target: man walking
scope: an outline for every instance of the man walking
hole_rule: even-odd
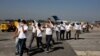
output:
[[[64,22],[61,22],[60,27],[60,40],[64,40],[65,31],[65,27],[63,23]]]
[[[32,23],[32,35],[29,45],[29,49],[31,49],[31,46],[33,42],[34,38],[36,38],[36,26],[34,20]]]
[[[74,27],[75,31],[75,39],[79,39],[79,36],[82,29],[80,23],[76,23]]]
[[[65,27],[66,31],[66,38],[67,40],[71,39],[71,33],[72,25],[68,23],[67,22]]]

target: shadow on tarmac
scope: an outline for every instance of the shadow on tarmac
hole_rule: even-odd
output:
[[[29,55],[30,56],[40,53],[44,52],[45,50],[41,48],[37,48],[36,46],[32,48],[29,52],[30,52]],[[57,47],[50,48],[52,49],[49,53],[62,49],[64,49],[64,47],[57,46]],[[54,45],[64,44],[62,42],[55,42]],[[46,48],[46,44],[44,44],[44,48]]]
[[[86,38],[78,38],[77,40],[84,40]],[[74,40],[72,39],[76,40],[75,38],[71,38],[68,40]]]
[[[0,39],[0,41],[9,41],[11,39]]]

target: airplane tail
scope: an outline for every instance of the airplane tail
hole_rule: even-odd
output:
[[[55,21],[60,20],[57,16],[51,16],[53,17]]]

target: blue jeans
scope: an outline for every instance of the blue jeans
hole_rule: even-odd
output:
[[[18,43],[19,47],[19,56],[23,56],[23,53],[26,46],[25,41],[26,43],[26,38],[22,39],[19,39]]]
[[[16,52],[19,53],[19,42],[18,44],[19,39],[16,39]]]

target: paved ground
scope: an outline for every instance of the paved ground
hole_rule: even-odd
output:
[[[73,48],[66,42],[65,41],[56,41],[56,44],[53,46],[53,51],[50,52],[50,53],[47,53],[46,52],[41,50],[41,49],[38,49],[35,47],[36,46],[36,42],[35,42],[36,40],[35,39],[33,44],[33,50],[30,53],[32,56],[77,56],[74,50],[73,50]],[[0,56],[15,56],[15,43],[14,40],[12,39],[13,33],[5,32],[4,33],[0,32],[0,43],[1,45],[0,45]],[[31,35],[30,32],[28,34],[27,46],[28,46]],[[45,43],[45,37],[43,38],[43,42]],[[25,52],[23,56],[27,56],[27,54]],[[54,36],[55,37],[55,36]],[[54,38],[55,39],[55,38]]]
[[[89,32],[91,33],[82,33],[79,40],[74,40],[74,39],[66,41],[72,46],[70,47],[74,47],[73,48],[78,55],[91,56],[100,56],[100,28],[96,28],[92,31]],[[73,39],[73,36],[72,37]]]
[[[85,51],[100,51],[100,47],[99,49],[100,43],[100,30],[98,31],[94,30],[96,31],[93,31],[89,33],[85,33],[81,34],[80,39],[78,40],[72,40],[74,39],[71,40],[66,41],[76,50]]]
[[[44,52],[46,51],[42,51],[39,49],[34,49],[36,45],[36,44],[35,40],[33,44],[33,49],[35,50],[31,51],[32,56],[78,56],[76,55],[83,56],[100,56],[100,47],[99,49],[100,45],[100,29],[95,28],[92,32],[91,30],[90,33],[82,33],[79,40],[74,40],[74,32],[72,32],[72,39],[71,40],[57,41],[59,42],[56,41],[56,44],[55,44],[52,52],[48,53]],[[11,36],[13,36],[13,33],[4,32],[6,33],[4,33],[0,32],[0,56],[15,56],[14,52],[15,54],[15,48],[14,45],[15,47],[15,43]],[[28,46],[31,35],[29,31],[28,35],[27,46]],[[43,38],[43,42],[45,43],[45,38]],[[56,40],[55,37],[55,33],[54,35],[54,39]],[[26,53],[23,55],[26,56]]]

